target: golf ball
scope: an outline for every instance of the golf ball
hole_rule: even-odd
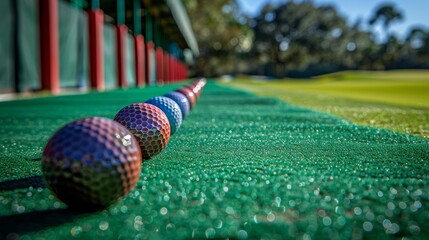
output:
[[[183,94],[187,97],[190,104],[190,109],[192,109],[196,103],[196,97],[192,90],[188,88],[184,87],[180,88],[174,91],[179,92]]]
[[[185,95],[179,92],[170,92],[170,93],[163,95],[175,101],[179,106],[181,110],[182,114],[182,120],[187,116],[189,112],[190,106],[189,100],[187,99]]]
[[[197,100],[199,98],[200,90],[200,89],[197,85],[193,84],[191,84],[186,87],[190,89],[191,89],[194,94]]]
[[[167,145],[170,138],[170,125],[167,117],[163,111],[154,105],[146,103],[135,103],[125,107],[118,112],[114,118],[114,120],[126,127],[136,138],[140,146],[143,160],[147,160],[160,153]]]
[[[105,208],[127,194],[135,185],[139,178],[142,162],[140,149],[136,140],[128,130],[118,123],[106,118],[90,117],[77,120],[66,125],[56,132],[49,140],[43,152],[42,161],[42,172],[49,187],[58,198],[71,207],[84,210],[95,210]]]
[[[171,130],[171,135],[172,135],[179,129],[182,122],[182,114],[181,110],[179,106],[176,102],[169,98],[163,96],[159,96],[150,99],[145,102],[153,105],[157,107],[163,111],[167,117],[169,121]]]
[[[200,78],[202,79],[197,80],[197,83],[202,87],[204,87],[206,85],[207,81],[205,78]]]

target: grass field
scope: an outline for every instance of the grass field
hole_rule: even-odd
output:
[[[324,75],[313,79],[301,80],[286,79],[282,80],[265,80],[246,78],[238,78],[237,80],[224,83],[230,86],[248,90],[262,96],[270,96],[279,98],[289,103],[337,115],[348,120],[359,124],[389,129],[422,137],[429,138],[429,71],[423,70],[404,70],[400,71],[372,72],[358,72],[352,71]]]

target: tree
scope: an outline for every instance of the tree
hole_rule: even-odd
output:
[[[277,6],[267,4],[256,18],[249,18],[242,15],[238,6],[236,0],[184,0],[200,47],[201,56],[197,60],[196,70],[198,75],[211,76],[218,76],[224,74],[239,73],[264,74],[278,77],[291,76],[298,76],[305,77],[328,72],[349,69],[381,70],[402,67],[415,68],[429,67],[429,31],[417,28],[412,30],[405,41],[388,32],[393,23],[403,19],[403,14],[391,4],[386,4],[377,8],[369,21],[373,25],[381,23],[387,34],[386,39],[382,44],[374,38],[373,32],[362,30],[361,24],[362,20],[350,25],[346,21],[331,5],[315,6],[312,0],[298,1],[289,1]]]
[[[400,11],[396,9],[394,5],[390,4],[384,4],[379,7],[375,12],[371,18],[370,17],[369,24],[372,26],[376,24],[378,22],[382,22],[382,25],[387,35],[389,35],[389,28],[393,22],[403,21],[403,15]],[[389,39],[390,35],[388,38],[386,39]]]
[[[423,67],[428,68],[429,66],[429,31],[419,27],[414,27],[409,33],[405,41],[405,47],[407,51],[406,54],[410,61],[411,61],[419,67]]]
[[[339,15],[334,7],[330,6],[315,7],[311,1],[295,2],[291,1],[279,6],[275,8],[270,5],[265,6],[260,15],[254,19],[255,23],[254,30],[255,38],[253,52],[261,61],[264,61],[272,66],[272,74],[278,77],[282,77],[285,72],[295,69],[305,69],[312,65],[324,65],[327,63],[333,65],[342,63],[342,57],[346,51],[347,40],[345,37],[348,31],[348,27],[344,18]]]
[[[184,2],[191,20],[191,23],[197,39],[200,49],[200,56],[197,60],[196,69],[197,75],[212,76],[218,76],[225,73],[234,73],[240,70],[240,64],[236,56],[248,50],[249,46],[252,41],[252,33],[246,24],[245,19],[241,15],[237,4],[235,0],[185,0]]]
[[[342,58],[342,62],[346,68],[351,69],[366,69],[366,70],[379,68],[380,64],[377,63],[377,57],[379,46],[375,42],[371,36],[371,32],[363,31],[361,29],[362,20],[358,19],[349,29],[345,34],[346,42],[346,52]]]
[[[398,40],[393,34],[389,33],[389,28],[394,22],[401,21],[403,17],[402,13],[397,9],[396,9],[394,5],[388,3],[378,7],[373,15],[369,20],[369,25],[374,26],[377,22],[381,22],[383,27],[386,34],[386,38],[385,43],[381,44],[378,55],[378,59],[382,60],[383,68],[389,68],[389,66],[394,65],[399,60],[401,55],[400,52],[401,45]]]

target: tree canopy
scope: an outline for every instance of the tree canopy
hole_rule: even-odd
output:
[[[235,64],[237,55],[250,48],[251,29],[246,24],[244,17],[240,15],[237,3],[232,0],[184,0],[185,4],[189,12],[200,49],[201,55],[197,61],[196,70],[196,74],[211,76],[238,71],[239,66]]]
[[[370,25],[382,24],[387,37],[382,41],[378,40],[374,31],[363,30],[362,20],[350,24],[332,5],[316,5],[311,1],[289,1],[276,6],[268,4],[263,8],[258,16],[251,18],[242,14],[235,0],[185,0],[201,50],[201,56],[195,69],[196,74],[208,76],[242,73],[269,75],[280,77],[288,76],[305,77],[328,72],[347,69],[359,69],[374,70],[398,68],[429,68],[429,30],[418,26],[410,31],[406,38],[402,39],[389,32],[389,28],[398,22],[402,21],[405,15],[392,4],[384,4],[379,6],[367,21]]]

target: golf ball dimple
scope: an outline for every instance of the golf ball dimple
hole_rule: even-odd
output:
[[[106,208],[128,193],[135,185],[139,178],[142,162],[140,149],[138,143],[129,131],[118,123],[106,118],[90,117],[77,120],[66,125],[56,132],[49,140],[43,152],[42,161],[42,172],[49,187],[59,199],[71,207],[84,210],[94,210]]]
[[[179,106],[176,102],[169,98],[163,96],[159,96],[150,99],[145,102],[153,105],[159,108],[164,112],[168,119],[170,124],[171,130],[171,135],[172,135],[179,129],[182,122],[182,114],[181,110]]]
[[[164,96],[169,98],[176,102],[179,106],[181,110],[182,114],[182,120],[187,116],[189,112],[190,106],[189,100],[187,99],[185,95],[179,92],[171,92],[169,93],[164,95]]]
[[[147,160],[160,153],[167,145],[169,141],[171,132],[169,121],[165,113],[157,107],[148,103],[134,103],[123,108],[118,112],[114,118],[114,120],[126,127],[136,138],[141,149],[142,159]]]

